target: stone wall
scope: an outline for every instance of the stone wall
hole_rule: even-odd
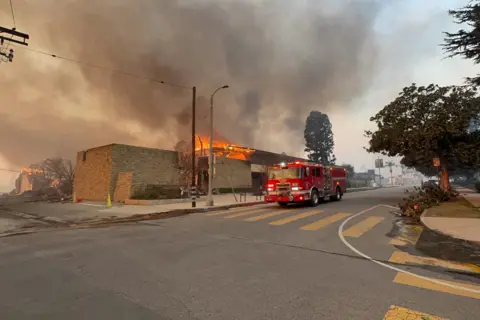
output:
[[[213,181],[213,188],[231,188],[232,186],[235,188],[252,188],[251,166],[250,162],[246,161],[222,157],[216,157],[215,169],[215,173]]]
[[[75,170],[74,189],[75,195],[77,199],[92,200],[99,200],[106,201],[111,182],[112,154],[112,145],[104,146],[83,151],[77,153],[77,157]]]
[[[114,193],[120,173],[132,172],[131,189],[130,196],[135,190],[144,188],[147,184],[164,185],[178,185],[179,173],[177,166],[178,162],[178,156],[177,152],[173,151],[149,148],[131,146],[127,145],[115,144],[112,149],[112,164],[110,192]],[[112,198],[117,198],[114,194]]]

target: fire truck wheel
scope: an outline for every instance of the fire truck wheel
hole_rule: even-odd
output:
[[[341,190],[338,186],[336,189],[336,193],[335,195],[330,197],[331,200],[334,201],[339,201],[341,200],[343,195],[342,196]]]
[[[288,206],[288,203],[284,202],[278,202],[279,206],[285,208]]]
[[[312,190],[310,200],[310,205],[313,206],[317,206],[319,203],[319,198],[318,191],[316,190]]]

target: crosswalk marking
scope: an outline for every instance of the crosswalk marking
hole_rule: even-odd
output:
[[[224,214],[233,212],[229,210],[223,210],[221,211],[216,211],[204,214],[207,216],[215,216]]]
[[[272,212],[268,213],[267,213],[257,216],[255,216],[244,220],[250,222],[262,220],[275,216],[292,212],[291,210],[284,210],[278,209]]]
[[[428,320],[447,320],[447,319],[416,311],[401,307],[393,305],[389,307],[389,311],[384,315],[384,320]]]
[[[460,287],[459,289],[449,287],[426,280],[402,272],[398,272],[393,282],[406,285],[407,285],[419,288],[441,292],[446,293],[467,297],[478,299],[480,299],[480,293],[473,292],[460,289],[461,287],[466,288],[478,291],[480,291],[480,286],[443,280],[434,279],[455,286]]]
[[[256,213],[265,212],[263,211],[267,211],[270,209],[256,209],[254,210],[249,210],[242,212],[231,215],[224,217],[226,219],[230,219],[244,216]]]
[[[397,236],[390,241],[391,246],[392,245],[399,246],[405,246],[409,244],[415,246],[419,239],[423,231],[423,227],[422,226],[412,225],[407,225],[402,228],[402,235]]]
[[[312,210],[308,211],[289,217],[288,217],[278,220],[268,223],[271,225],[282,225],[295,221],[312,216],[318,214],[319,214],[324,211],[320,210],[316,209],[317,210]]]
[[[266,210],[266,208],[252,207],[237,207],[239,208],[235,208],[224,210],[210,212],[205,214],[207,216],[214,216],[227,214],[234,213],[241,211],[244,212],[242,211],[248,210],[246,211],[259,210]]]
[[[480,267],[473,264],[465,263],[461,263],[450,261],[433,258],[428,257],[424,257],[411,255],[406,252],[398,252],[394,252],[389,260],[390,262],[404,264],[408,263],[420,265],[427,265],[436,266],[449,269],[456,270],[465,271],[475,273],[480,273]]]
[[[300,228],[300,230],[304,230],[313,231],[320,229],[329,225],[335,222],[343,219],[351,215],[352,214],[344,213],[338,213],[332,216],[328,217],[327,217],[312,223],[304,226]]]
[[[361,236],[365,233],[372,229],[374,227],[379,223],[385,219],[382,217],[375,216],[371,216],[346,230],[343,234],[346,237],[352,237],[357,238]]]

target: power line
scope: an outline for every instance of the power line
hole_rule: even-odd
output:
[[[124,71],[110,68],[75,59],[69,58],[46,52],[39,50],[23,47],[21,47],[22,49],[54,58],[81,65],[93,68],[95,68],[110,72],[132,77],[148,81],[164,84],[169,86],[176,87],[184,89],[192,90],[192,87],[170,83],[164,81],[151,78]]]
[[[14,11],[12,0],[9,0],[10,4],[11,12],[14,26],[15,30],[16,28],[16,23]]]

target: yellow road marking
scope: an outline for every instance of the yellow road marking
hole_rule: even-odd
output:
[[[236,208],[233,208],[228,210],[224,210],[216,211],[204,214],[207,216],[213,216],[227,214],[234,213],[240,211],[244,212],[245,210],[249,211],[254,210],[259,210],[262,208],[254,207],[240,207]],[[265,208],[261,209],[264,210]]]
[[[471,298],[480,299],[480,293],[472,292],[454,288],[435,283],[401,272],[398,272],[393,282],[397,283],[435,291],[457,295]],[[435,279],[454,286],[461,287],[474,290],[480,290],[480,286],[443,280]]]
[[[394,252],[389,260],[390,262],[403,264],[410,263],[412,264],[437,266],[449,269],[465,271],[475,273],[480,273],[480,267],[473,264],[465,263],[460,263],[451,261],[432,258],[428,257],[424,257],[411,255],[406,252],[398,252]]]
[[[227,213],[231,213],[233,211],[227,210],[224,210],[220,211],[216,211],[205,214],[207,216],[213,216],[225,214]]]
[[[351,215],[352,214],[344,213],[338,213],[334,215],[317,221],[313,223],[306,225],[300,228],[300,230],[303,230],[314,231],[327,226],[335,222],[343,219],[346,217]]]
[[[319,214],[324,211],[316,209],[318,210],[312,210],[308,211],[289,217],[288,217],[278,220],[268,223],[271,225],[282,225],[295,221],[308,217],[318,214]]]
[[[274,216],[290,213],[295,211],[277,209],[273,212],[272,212],[249,218],[244,220],[247,221],[256,221],[263,220]]]
[[[384,320],[447,320],[449,319],[442,318],[424,313],[392,305],[389,310],[384,316]]]
[[[390,242],[391,245],[401,246],[405,246],[409,244],[415,246],[419,239],[423,231],[423,227],[414,225],[410,225],[412,226],[404,226],[402,231],[402,235],[400,235],[392,239]]]
[[[361,236],[365,233],[372,229],[374,227],[379,223],[385,219],[383,217],[371,216],[346,230],[343,234],[346,237],[353,237],[357,238]]]
[[[244,216],[252,214],[267,211],[272,209],[268,209],[264,208],[265,209],[258,209],[243,211],[242,212],[231,215],[224,217],[226,219],[230,219]]]
[[[404,238],[399,237],[395,237],[397,238],[393,238],[389,243],[392,245],[401,246],[405,246],[409,243],[406,241],[402,239]]]

